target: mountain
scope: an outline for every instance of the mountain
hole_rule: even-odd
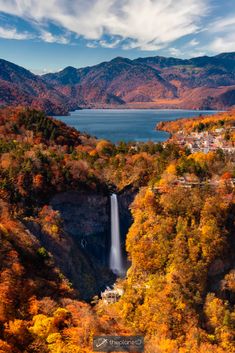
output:
[[[59,72],[38,76],[23,68],[4,60],[0,60],[0,105],[28,105],[45,110],[48,114],[64,114],[73,109],[84,108],[114,108],[118,107],[129,108],[169,108],[202,109],[228,109],[235,106],[235,53],[224,53],[213,57],[204,56],[190,59],[167,58],[158,56],[154,57],[139,58],[134,60],[118,57],[108,62],[104,62],[97,65],[78,69],[70,66]]]
[[[43,79],[47,82],[58,88],[60,92],[73,98],[83,107],[94,107],[96,108],[118,106],[148,108],[158,107],[167,108],[210,109],[226,109],[235,105],[235,53],[225,53],[212,57],[205,56],[186,60],[174,58],[155,57],[139,58],[134,60],[118,57],[108,62],[104,62],[96,66],[79,69],[69,67],[57,73],[44,75]]]
[[[23,105],[21,106],[29,105],[35,108],[41,109],[45,111],[49,114],[63,114],[73,108],[79,108],[71,103],[71,99],[67,97],[60,92],[53,86],[39,76],[33,74],[29,71],[19,66],[4,60],[0,60],[0,105],[4,106],[9,105]]]
[[[78,99],[80,104],[84,106],[89,105],[118,104],[125,104],[131,102],[152,102],[163,97],[167,99],[171,99],[175,97],[176,93],[176,87],[163,78],[156,69],[148,65],[140,64],[137,62],[127,59],[118,57],[109,62],[102,63],[94,67],[79,69],[75,72],[73,68],[68,68],[56,74],[51,74],[43,76],[46,81],[52,84],[61,86],[61,90],[64,94],[68,94],[72,97]],[[72,85],[70,82],[73,80]]]

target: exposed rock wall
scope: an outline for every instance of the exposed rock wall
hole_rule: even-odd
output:
[[[54,209],[59,210],[64,223],[64,230],[68,233],[83,252],[89,256],[92,262],[93,262],[100,266],[107,266],[107,257],[108,249],[107,245],[109,234],[110,225],[109,218],[109,214],[108,195],[104,195],[100,193],[88,192],[78,192],[70,191],[56,195],[51,201],[51,205]]]
[[[112,284],[115,280],[115,277],[109,269],[110,235],[110,195],[101,192],[89,191],[68,191],[54,196],[50,203],[53,209],[60,211],[61,216],[63,220],[65,233],[70,239],[69,253],[63,254],[61,250],[47,244],[45,237],[41,236],[49,251],[55,254],[60,267],[64,269],[65,273],[80,291],[85,299],[88,292],[90,296],[97,294],[107,286]],[[122,248],[125,254],[125,241],[128,230],[132,222],[131,214],[129,208],[134,198],[135,194],[134,190],[128,189],[118,195],[119,204],[120,222],[122,244]],[[82,283],[90,278],[90,291]]]

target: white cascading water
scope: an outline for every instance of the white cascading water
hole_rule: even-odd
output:
[[[110,262],[110,268],[112,272],[119,276],[123,276],[125,272],[124,270],[122,258],[120,235],[119,215],[118,204],[117,195],[112,193],[111,198],[111,241]]]

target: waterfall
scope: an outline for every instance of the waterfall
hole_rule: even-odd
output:
[[[117,195],[112,193],[111,198],[111,241],[110,262],[110,268],[113,272],[114,273],[119,276],[123,276],[125,272],[123,264],[121,248],[120,234],[119,215],[118,204]]]

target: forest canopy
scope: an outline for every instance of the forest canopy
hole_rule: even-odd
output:
[[[37,110],[17,108],[0,110],[0,294],[0,353],[88,353],[92,351],[92,336],[99,334],[131,335],[142,333],[145,337],[145,351],[151,353],[235,353],[235,269],[234,265],[235,227],[234,187],[235,173],[234,154],[216,150],[207,153],[191,151],[181,146],[173,139],[162,144],[121,142],[115,145],[105,140],[100,140],[79,132]],[[90,303],[81,300],[81,294],[64,274],[56,260],[55,251],[59,246],[66,255],[73,245],[65,230],[60,213],[49,205],[50,198],[59,192],[70,190],[99,190],[107,195],[112,189],[118,192],[126,188],[133,188],[138,193],[131,207],[133,222],[127,235],[126,244],[130,265],[126,278],[118,281],[125,292],[118,303],[106,305],[97,297]],[[232,129],[235,124],[235,112],[230,112],[203,118],[183,120],[161,124],[161,127],[173,133],[183,129],[187,133],[224,128]],[[84,252],[77,251],[78,279],[88,287],[92,287],[94,283]],[[38,232],[27,229],[26,220],[36,225]],[[48,247],[43,245],[41,240],[44,235],[47,240]]]

